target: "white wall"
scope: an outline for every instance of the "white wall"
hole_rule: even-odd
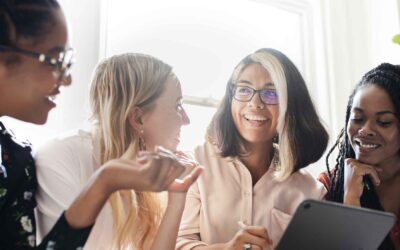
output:
[[[377,0],[336,0],[332,1],[328,0],[324,0],[325,4],[325,14],[327,43],[330,86],[330,105],[332,109],[332,130],[336,135],[343,126],[348,97],[355,84],[359,81],[364,73],[383,62],[389,62],[395,64],[400,64],[400,46],[392,43],[391,39],[395,34],[400,33],[399,23],[398,0],[387,0],[383,1]]]

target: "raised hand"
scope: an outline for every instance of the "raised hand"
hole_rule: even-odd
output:
[[[196,181],[198,177],[202,172],[204,168],[203,167],[199,165],[199,163],[195,161],[182,152],[178,151],[179,152],[175,152],[175,154],[179,162],[185,166],[185,170],[174,182],[169,185],[168,190],[168,191],[173,192],[187,192],[190,186]]]
[[[344,191],[344,203],[349,205],[360,206],[360,198],[363,192],[364,186],[363,178],[366,175],[370,177],[373,184],[377,187],[380,183],[380,179],[378,173],[382,171],[381,169],[367,164],[362,163],[355,159],[348,158],[345,162],[345,168]]]

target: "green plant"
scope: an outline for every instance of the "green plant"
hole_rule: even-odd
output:
[[[392,39],[393,42],[399,44],[400,44],[400,34],[396,34],[398,35],[395,35]]]

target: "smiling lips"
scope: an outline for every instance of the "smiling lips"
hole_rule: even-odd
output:
[[[51,96],[46,96],[46,97],[49,101],[54,102],[56,98],[57,95],[49,95]]]
[[[381,146],[379,145],[381,144],[377,144],[369,142],[362,141],[361,139],[357,138],[353,140],[355,141],[355,143],[361,148],[359,149],[369,150],[373,150]]]
[[[267,121],[267,117],[260,115],[245,114],[244,117],[251,125],[256,126],[260,126],[264,125]]]

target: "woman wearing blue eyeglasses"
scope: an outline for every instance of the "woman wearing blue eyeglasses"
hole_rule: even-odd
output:
[[[49,111],[56,106],[54,99],[60,92],[60,87],[71,85],[69,70],[72,63],[72,51],[68,47],[68,34],[64,15],[56,0],[0,0],[0,117],[9,116],[29,123],[42,124],[46,122]],[[157,192],[169,189],[176,191],[186,190],[196,177],[196,173],[179,183],[174,181],[186,170],[186,165],[170,152],[157,152],[146,154],[137,161],[130,158],[108,160],[92,175],[87,184],[72,203],[59,217],[56,223],[37,249],[82,249],[100,211],[112,193],[118,190],[132,189],[138,192],[147,191]],[[30,249],[35,247],[36,226],[34,214],[34,209],[36,205],[35,194],[37,187],[37,181],[35,163],[31,153],[30,144],[18,141],[10,131],[0,122],[0,249]],[[166,245],[162,240],[153,242],[152,249],[160,249]],[[172,225],[175,231],[177,221],[171,221],[167,226]],[[170,227],[163,228],[171,234]],[[171,242],[169,248],[173,247],[175,242]],[[171,241],[170,237],[163,241]]]
[[[235,68],[227,85],[225,95],[208,129],[207,142],[195,150],[196,160],[205,167],[203,174],[189,190],[177,242],[176,249],[270,249],[276,246],[297,206],[306,198],[322,199],[325,194],[323,187],[309,174],[303,168],[316,161],[321,157],[327,146],[328,136],[316,112],[302,76],[292,62],[282,53],[273,49],[261,49],[243,58]]]

